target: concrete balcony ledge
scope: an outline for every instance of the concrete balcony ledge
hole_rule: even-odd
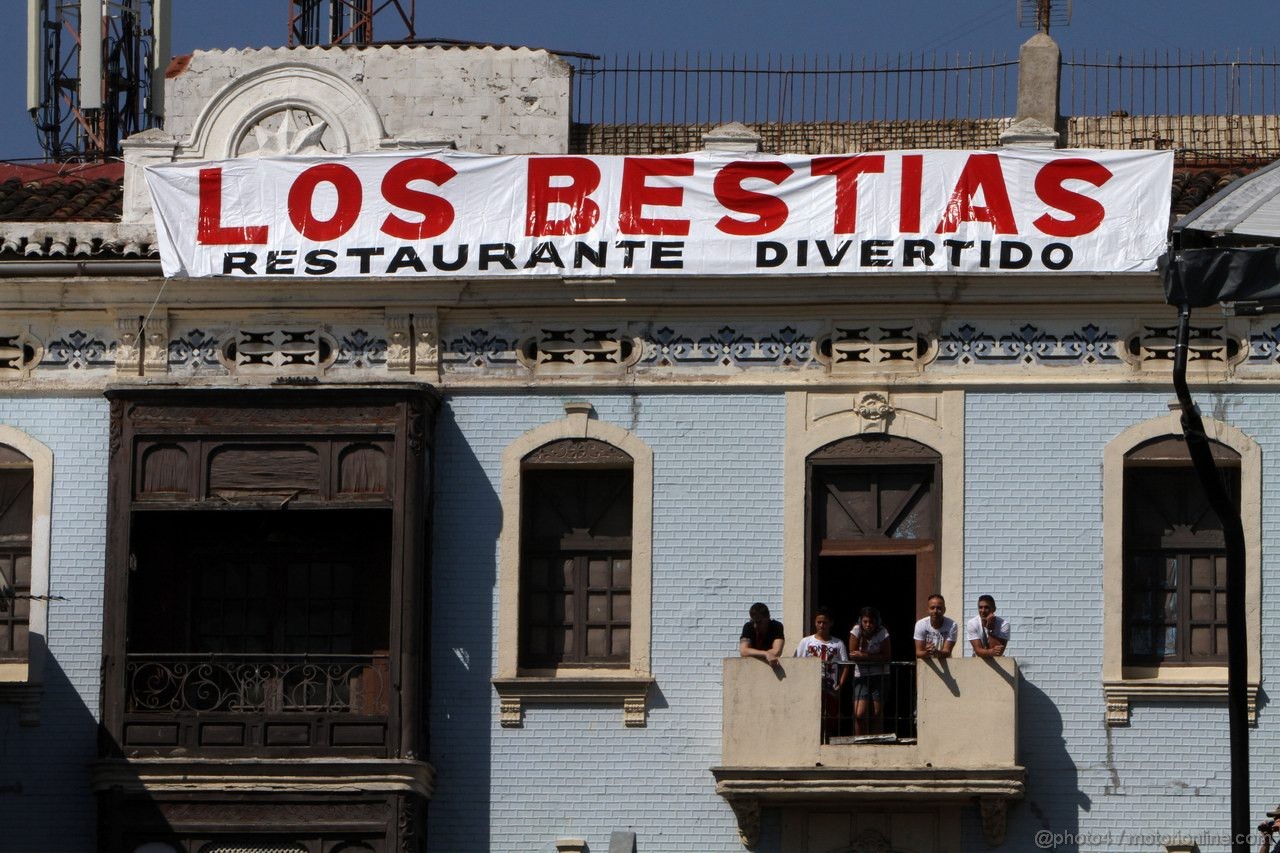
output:
[[[1002,844],[1008,803],[1023,797],[1026,773],[1017,760],[1017,721],[1018,667],[1012,658],[988,659],[964,658],[916,663],[916,739],[886,743],[823,743],[821,713],[821,663],[815,659],[785,659],[776,670],[755,659],[733,658],[724,660],[724,690],[722,763],[712,769],[717,791],[734,809],[742,842],[752,847],[758,838],[761,807],[887,801],[923,803],[978,801],[988,842]]]

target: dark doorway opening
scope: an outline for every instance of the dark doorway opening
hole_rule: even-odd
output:
[[[830,741],[912,742],[915,737],[915,684],[913,628],[928,595],[938,587],[941,457],[929,447],[904,437],[877,435],[845,438],[815,450],[808,458],[806,618],[810,623],[817,608],[824,605],[834,610],[834,633],[846,642],[863,606],[875,606],[890,637],[891,659],[887,662],[856,660],[840,697],[839,726],[824,725],[824,736]]]
[[[833,634],[847,642],[849,633],[864,606],[874,606],[880,611],[884,626],[889,630],[894,660],[910,660],[913,656],[911,633],[917,617],[915,613],[917,561],[916,555],[860,555],[822,557],[818,559],[817,597],[814,608],[825,605],[831,608],[835,614]]]

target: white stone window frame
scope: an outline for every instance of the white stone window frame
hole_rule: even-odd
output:
[[[1225,701],[1227,694],[1227,665],[1166,664],[1153,666],[1124,666],[1123,623],[1124,561],[1124,476],[1126,455],[1150,439],[1183,436],[1179,412],[1175,412],[1137,424],[1116,435],[1106,446],[1103,459],[1104,597],[1104,639],[1103,688],[1108,726],[1129,725],[1131,704],[1136,701]],[[1246,629],[1248,653],[1248,716],[1251,724],[1256,724],[1258,692],[1261,678],[1261,509],[1262,453],[1257,442],[1240,430],[1216,419],[1203,419],[1208,437],[1240,454],[1240,506],[1245,538],[1246,562]]]
[[[0,424],[0,443],[26,456],[32,463],[33,475],[31,550],[31,597],[28,626],[28,658],[26,664],[16,663],[0,664],[0,702],[19,704],[19,721],[24,725],[37,725],[42,679],[47,650],[47,623],[50,565],[53,464],[53,453],[47,446],[16,427]]]
[[[961,610],[964,599],[965,391],[956,389],[937,392],[896,391],[885,388],[870,388],[848,392],[819,392],[795,391],[787,393],[783,510],[784,516],[783,619],[794,639],[809,633],[806,621],[805,576],[808,556],[806,543],[807,461],[810,454],[834,442],[854,436],[879,434],[911,439],[932,449],[940,455],[942,493],[939,548],[939,590],[953,611]]]
[[[493,683],[500,698],[501,726],[508,728],[523,727],[523,705],[534,702],[555,703],[619,704],[624,708],[623,723],[632,728],[646,725],[647,690],[654,680],[650,671],[653,473],[653,452],[646,443],[624,428],[596,419],[589,403],[566,403],[566,418],[531,429],[508,446],[503,452],[500,495],[504,513],[498,559],[499,611],[497,646],[497,670]],[[628,454],[632,460],[632,518],[630,663],[625,667],[586,667],[531,669],[519,666],[521,546],[523,460],[537,448],[562,439],[592,439],[609,444]]]

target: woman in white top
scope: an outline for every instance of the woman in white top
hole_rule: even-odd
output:
[[[887,663],[891,658],[891,645],[888,631],[882,626],[880,612],[874,607],[867,606],[861,610],[859,620],[850,633],[848,656],[855,664],[853,687],[855,726],[855,735],[880,734],[883,723],[882,685],[887,671]]]

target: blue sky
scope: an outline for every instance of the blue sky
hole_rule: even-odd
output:
[[[846,56],[944,53],[1016,54],[1018,45],[1034,32],[1017,26],[1017,0],[773,0],[542,0],[445,4],[418,0],[418,35],[532,46],[610,56],[629,52],[684,52]],[[1053,31],[1065,53],[1099,49],[1127,55],[1245,49],[1272,54],[1280,45],[1280,19],[1273,0],[1222,0],[1214,5],[1182,0],[1073,0],[1071,25]],[[176,54],[202,49],[283,45],[287,37],[288,0],[174,0],[173,50]],[[42,156],[25,105],[25,4],[15,0],[1,0],[12,19],[0,27],[0,73],[8,84],[0,89],[0,161]],[[378,37],[399,35],[382,17]]]

